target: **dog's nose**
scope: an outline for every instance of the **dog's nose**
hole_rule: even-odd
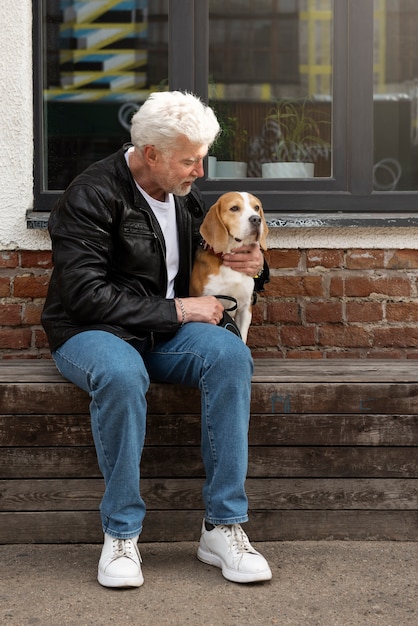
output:
[[[252,215],[249,219],[250,222],[252,226],[256,227],[260,226],[261,222],[261,217],[257,215]]]

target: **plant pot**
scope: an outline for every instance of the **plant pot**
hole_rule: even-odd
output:
[[[279,162],[277,163],[266,163],[262,164],[262,178],[314,178],[314,163],[292,162]]]
[[[247,178],[247,163],[243,162],[231,161],[217,161],[216,168],[216,176],[219,178]]]

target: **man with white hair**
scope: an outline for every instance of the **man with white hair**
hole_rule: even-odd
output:
[[[145,505],[140,492],[140,464],[146,429],[146,393],[151,379],[197,387],[202,393],[202,456],[207,476],[203,491],[205,510],[197,558],[220,568],[227,579],[237,582],[253,582],[271,579],[271,571],[265,559],[251,545],[240,524],[248,521],[248,504],[244,486],[247,471],[249,407],[253,366],[250,350],[238,337],[218,325],[224,309],[216,297],[188,297],[193,255],[200,241],[199,228],[205,213],[201,195],[194,182],[203,175],[203,160],[220,129],[213,111],[192,94],[177,92],[153,93],[133,117],[131,129],[132,144],[90,167],[72,182],[51,213],[49,229],[52,241],[54,267],[42,318],[56,365],[65,377],[89,393],[92,431],[100,469],[104,477],[105,490],[100,509],[104,541],[98,569],[98,582],[107,587],[140,587],[143,583],[138,542],[145,515]],[[254,277],[265,263],[258,246],[245,246],[224,258],[224,264]]]

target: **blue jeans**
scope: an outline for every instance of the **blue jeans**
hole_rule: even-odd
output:
[[[99,466],[105,480],[105,490],[100,508],[103,531],[116,538],[131,538],[141,533],[145,512],[145,504],[140,494],[140,464],[146,429],[146,394],[151,380],[182,384],[201,389],[201,450],[206,476],[203,492],[206,520],[214,524],[230,524],[248,521],[248,502],[244,487],[248,461],[248,431],[253,364],[250,351],[244,343],[231,332],[213,325],[198,323],[189,323],[180,328],[172,339],[158,343],[142,356],[131,344],[107,332],[96,330],[83,332],[71,338],[53,352],[53,357],[62,375],[89,393],[92,430]]]

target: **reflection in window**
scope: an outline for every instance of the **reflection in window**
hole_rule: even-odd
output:
[[[43,110],[45,179],[43,183],[45,191],[64,189],[72,179],[89,164],[107,155],[129,140],[129,123],[131,115],[152,91],[168,76],[168,25],[168,0],[130,0],[107,2],[95,2],[79,0],[43,0],[44,106]]]
[[[373,182],[375,191],[418,190],[418,8],[416,0],[374,0],[374,157]]]
[[[209,72],[210,76],[209,91],[210,103],[216,110],[223,132],[211,151],[208,177],[280,177],[295,178],[319,176],[331,177],[331,121],[332,67],[331,62],[332,0],[250,0],[238,2],[234,0],[210,0]]]

